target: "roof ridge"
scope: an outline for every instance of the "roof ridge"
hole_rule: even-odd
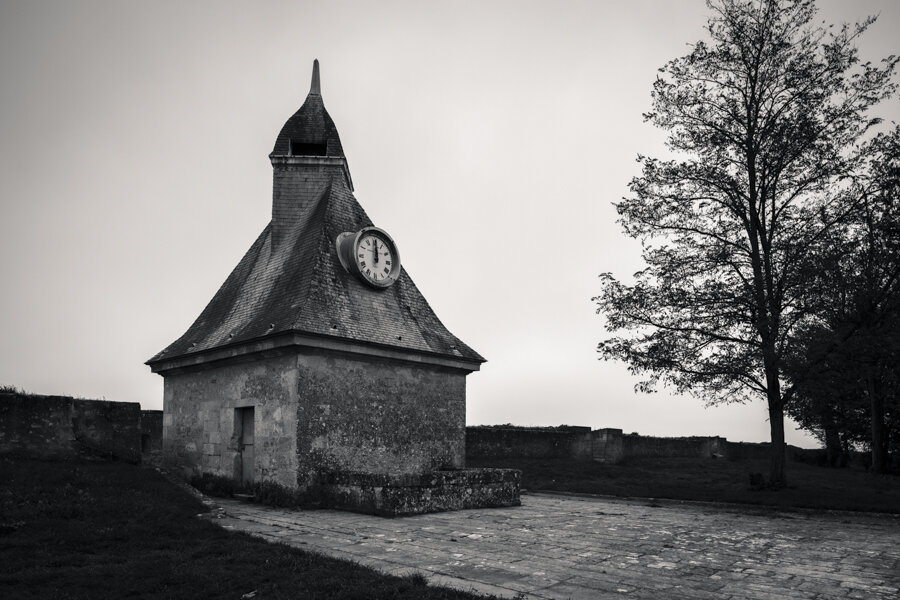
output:
[[[449,351],[462,357],[476,357],[481,361],[486,362],[482,356],[458,338],[445,326],[409,274],[403,269],[408,285],[421,300],[421,305],[416,308],[423,309],[418,316],[412,309],[412,304],[403,299],[402,305],[404,305],[422,332],[429,346],[434,352],[443,353]],[[436,333],[441,330],[446,331],[454,343],[448,344],[449,348],[435,348],[436,343],[443,338]]]
[[[214,313],[220,312],[223,306],[227,307],[230,313],[241,294],[243,285],[254,269],[270,235],[272,225],[270,221],[257,237],[237,265],[233,268],[216,293],[205,306],[199,315],[182,335],[164,349],[152,357],[148,362],[165,358],[167,354],[177,355],[186,351],[178,349],[191,343],[187,349],[195,347],[198,343],[191,338],[200,336],[196,335],[198,331],[203,329],[207,321],[218,317]],[[208,332],[202,337],[210,337]]]
[[[314,240],[312,244],[319,245],[321,237],[328,237],[325,228],[325,219],[334,185],[335,177],[332,173],[330,180],[315,201],[315,206],[299,237],[305,240]],[[296,329],[300,313],[308,303],[312,288],[312,278],[319,269],[319,263],[322,254],[316,250],[316,260],[307,262],[299,275],[303,281],[303,295],[290,304],[292,311],[290,329]]]

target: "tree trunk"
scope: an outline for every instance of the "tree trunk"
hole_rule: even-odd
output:
[[[840,467],[845,467],[849,466],[851,458],[851,448],[849,438],[849,433],[843,432],[841,439],[841,460],[839,464]]]
[[[779,371],[775,357],[774,347],[770,344],[766,349],[766,338],[763,337],[765,357],[764,366],[767,386],[766,391],[769,415],[771,442],[771,453],[769,487],[773,489],[781,489],[786,487],[785,460],[784,405],[780,384]]]
[[[772,390],[769,390],[769,414],[771,437],[771,454],[769,486],[774,489],[781,489],[787,486],[785,470],[785,441],[783,408],[780,396],[775,400],[771,399]]]
[[[872,470],[876,473],[885,473],[887,469],[887,460],[885,428],[885,407],[884,400],[879,392],[875,379],[874,368],[870,366],[866,371],[866,381],[867,391],[870,398],[871,444]]]
[[[839,429],[830,418],[823,428],[824,432],[826,455],[826,460],[829,467],[836,467],[840,466],[842,455],[842,448]]]

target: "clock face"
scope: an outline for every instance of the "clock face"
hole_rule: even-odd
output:
[[[355,233],[346,232],[339,235],[336,241],[336,246],[338,257],[343,267],[348,271],[356,274],[364,283],[377,288],[386,288],[395,282],[400,275],[400,259],[396,245],[390,236],[384,231],[375,227],[367,227]]]
[[[370,231],[360,236],[357,242],[355,252],[355,259],[360,275],[370,282],[380,286],[390,279],[395,260],[394,253],[392,248],[393,244],[384,239],[378,233]]]

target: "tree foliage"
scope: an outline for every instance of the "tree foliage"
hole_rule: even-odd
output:
[[[786,376],[796,387],[796,395],[786,410],[802,426],[818,433],[831,447],[839,441],[861,443],[872,449],[872,465],[877,472],[887,469],[888,447],[900,443],[900,384],[897,366],[900,362],[900,127],[875,138],[868,148],[869,163],[864,177],[855,183],[854,195],[860,199],[832,235],[832,241],[819,258],[814,283],[816,310],[798,335],[798,343],[786,362]]]
[[[892,77],[898,60],[892,56],[876,65],[860,62],[854,40],[874,21],[826,28],[816,24],[813,1],[759,0],[710,0],[709,40],[697,42],[690,53],[662,66],[652,91],[652,109],[644,119],[666,131],[671,158],[637,157],[643,173],[630,182],[631,195],[615,205],[626,234],[641,240],[646,268],[635,274],[632,284],[619,281],[609,273],[602,275],[602,294],[595,299],[612,336],[599,344],[601,358],[623,360],[644,379],[640,387],[647,391],[660,381],[715,403],[764,397],[768,402],[773,446],[771,484],[784,485],[783,410],[793,391],[782,388],[783,362],[798,329],[811,312],[808,293],[819,249],[855,203],[852,184],[864,166],[864,140],[877,121],[869,115],[870,108],[896,91]]]

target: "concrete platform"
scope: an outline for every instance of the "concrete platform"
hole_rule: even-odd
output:
[[[900,587],[900,520],[897,516],[842,513],[789,512],[763,508],[679,503],[675,502],[524,494],[521,507],[482,509],[422,515],[392,519],[329,510],[305,511],[272,508],[235,501],[215,501],[221,507],[211,515],[220,525],[275,541],[354,561],[390,574],[422,573],[432,583],[506,597],[524,593],[528,598],[759,599],[794,599],[897,598]]]

